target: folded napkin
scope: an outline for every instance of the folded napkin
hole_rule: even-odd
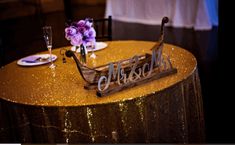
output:
[[[39,56],[29,56],[27,57],[22,59],[22,62],[33,63],[34,63],[40,60],[42,58]]]

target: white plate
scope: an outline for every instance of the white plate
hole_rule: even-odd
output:
[[[33,55],[25,57],[17,61],[17,64],[21,66],[35,66],[45,64],[50,63],[49,58],[50,55],[48,54],[35,54],[37,55]],[[52,61],[55,61],[57,58],[57,56],[53,54],[52,55]],[[38,61],[37,59],[38,57]],[[42,59],[39,59],[40,58]]]
[[[108,45],[107,43],[103,42],[96,42],[96,48],[93,50],[96,51],[106,48]],[[72,46],[71,50],[74,51],[76,50],[76,46]],[[88,47],[87,49],[89,53],[90,51],[91,53],[92,49]],[[80,49],[78,49],[77,52],[80,52]]]
[[[95,47],[94,51],[97,51],[105,48],[109,45],[107,43],[103,42],[96,42],[96,49]],[[91,49],[89,49],[88,47],[88,52],[91,51],[93,50]]]

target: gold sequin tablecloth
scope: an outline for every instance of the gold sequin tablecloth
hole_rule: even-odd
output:
[[[46,143],[159,143],[196,143],[204,142],[204,122],[200,82],[198,75],[196,58],[189,52],[176,46],[168,44],[164,44],[163,55],[167,54],[171,57],[172,65],[178,69],[178,73],[173,75],[132,88],[101,98],[97,97],[95,91],[83,89],[84,82],[79,73],[73,59],[67,57],[67,63],[62,63],[62,57],[59,53],[59,49],[54,49],[52,54],[56,54],[59,58],[54,62],[57,66],[55,70],[48,69],[48,65],[29,67],[18,66],[16,61],[11,63],[0,69],[0,142]],[[151,53],[150,49],[156,43],[145,41],[110,41],[105,49],[94,52],[97,56],[96,60],[88,60],[88,66],[96,66],[142,54],[146,52]],[[46,51],[41,53],[47,53]]]

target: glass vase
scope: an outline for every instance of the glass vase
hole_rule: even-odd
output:
[[[86,57],[88,53],[86,47],[86,45],[82,44],[80,46],[80,61],[85,64],[87,63],[87,58]]]

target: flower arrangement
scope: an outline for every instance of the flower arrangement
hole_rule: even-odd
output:
[[[79,22],[74,22],[69,26],[65,28],[65,38],[70,41],[71,45],[76,46],[76,49],[80,47],[81,45],[85,46],[85,47],[89,45],[93,45],[95,46],[96,41],[95,36],[96,38],[96,32],[92,25],[92,19],[86,18],[86,19],[78,21]]]

